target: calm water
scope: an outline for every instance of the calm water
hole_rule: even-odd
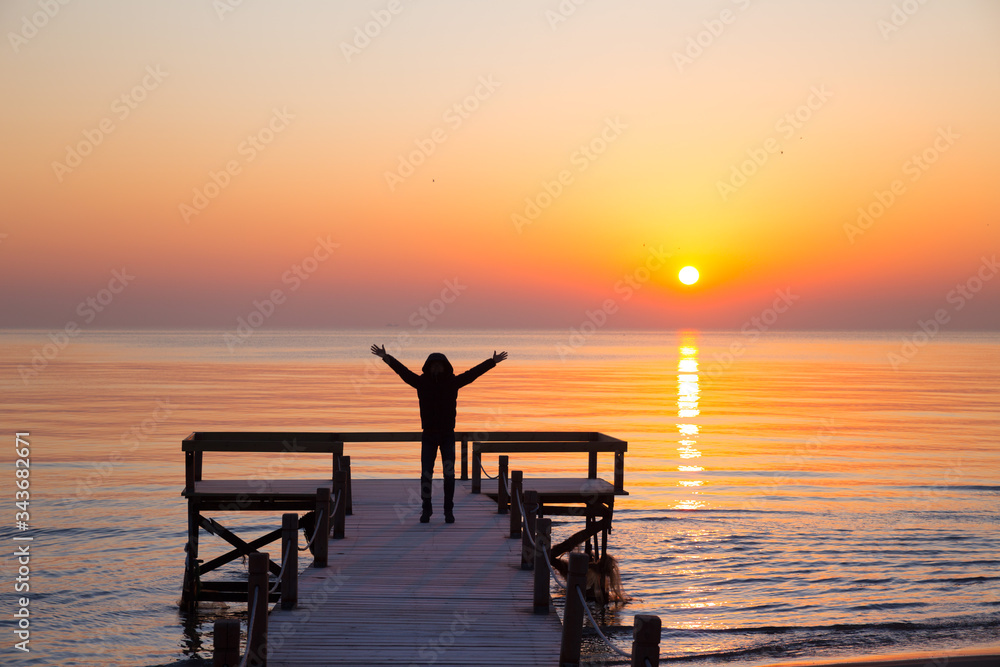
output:
[[[664,620],[662,654],[695,665],[705,661],[750,665],[780,660],[994,645],[1000,644],[1000,334],[940,335],[894,370],[887,355],[901,352],[899,334],[771,334],[754,339],[735,333],[602,333],[571,342],[565,333],[454,333],[419,336],[396,355],[416,369],[429,351],[445,350],[458,368],[470,367],[497,349],[509,350],[510,359],[460,394],[459,430],[599,430],[627,440],[626,497],[618,499],[611,548],[620,561],[626,588],[637,600],[601,618],[621,647],[627,650],[634,613],[656,613]],[[195,618],[177,612],[186,528],[180,440],[194,430],[417,430],[418,420],[414,393],[366,351],[371,342],[397,342],[401,331],[258,333],[230,352],[219,333],[85,332],[25,381],[19,372],[49,340],[45,331],[0,333],[2,424],[11,446],[17,430],[31,433],[31,660],[13,649],[13,585],[4,587],[3,664],[160,665],[210,658],[212,621],[221,616],[244,617],[243,605],[207,607]],[[357,476],[416,476],[412,444],[350,451]],[[536,475],[586,469],[586,459],[537,456],[516,461]],[[206,461],[206,472],[240,475],[268,470],[269,461],[247,458],[239,463]],[[274,517],[255,514],[230,518],[242,530],[269,530]],[[13,447],[4,448],[3,497],[14,498]],[[18,566],[12,556],[0,557],[0,574],[11,583]],[[591,661],[612,664],[607,651],[594,644]],[[13,515],[0,536],[13,545]],[[236,562],[226,576],[241,578],[244,566]],[[603,476],[610,477],[610,461],[601,461]]]

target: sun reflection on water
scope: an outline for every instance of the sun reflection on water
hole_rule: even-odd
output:
[[[677,368],[677,413],[679,420],[691,419],[700,415],[699,405],[700,391],[698,369],[698,350],[695,339],[687,335],[679,348],[680,356]],[[677,450],[682,460],[699,459],[703,454],[697,449],[697,438],[700,432],[699,426],[689,422],[680,421],[676,425],[680,437]],[[679,499],[675,505],[675,509],[693,510],[704,507],[706,503],[695,497]],[[678,486],[691,489],[691,496],[697,496],[700,492],[695,489],[704,485],[705,481],[694,479],[678,480]],[[678,466],[678,472],[689,473],[704,472],[704,467],[687,463]]]

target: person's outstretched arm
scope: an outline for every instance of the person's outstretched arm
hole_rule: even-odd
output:
[[[457,376],[458,387],[462,387],[472,382],[502,361],[508,357],[505,351],[498,353],[495,350],[492,357]]]
[[[404,382],[416,388],[419,376],[413,372],[391,355],[386,352],[384,345],[380,347],[373,344],[371,347],[371,352],[386,362],[393,371],[397,373]]]

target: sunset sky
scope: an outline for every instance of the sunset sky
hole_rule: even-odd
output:
[[[5,0],[0,6],[0,82],[4,100],[0,108],[0,326],[37,328],[194,327],[229,328],[259,309],[273,328],[382,326],[570,329],[604,309],[608,328],[738,329],[789,294],[792,299],[773,325],[777,329],[912,329],[943,311],[950,329],[1000,329],[1000,168],[1000,4],[994,0],[717,0],[711,1],[571,0],[303,2]],[[676,277],[685,264],[699,268],[701,281],[686,287]]]

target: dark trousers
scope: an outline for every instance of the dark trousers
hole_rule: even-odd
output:
[[[455,431],[433,431],[425,430],[422,435],[421,460],[421,497],[424,510],[431,511],[432,483],[433,471],[438,449],[441,451],[444,477],[444,512],[452,512],[454,505],[455,475]]]

